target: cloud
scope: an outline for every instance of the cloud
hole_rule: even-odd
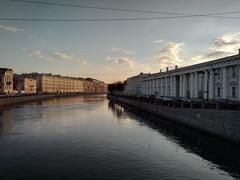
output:
[[[112,52],[126,54],[127,55],[136,54],[136,52],[127,50],[122,48],[112,48],[111,50]]]
[[[183,61],[181,57],[182,47],[184,45],[183,43],[167,42],[167,43],[163,48],[158,51],[157,55],[154,56],[155,61],[157,64],[159,68],[161,68],[172,67],[176,65],[180,65]]]
[[[157,40],[153,41],[153,44],[158,44],[163,42],[163,40]]]
[[[0,29],[2,29],[9,32],[13,32],[24,31],[24,29],[21,29],[16,27],[1,25],[0,23]]]
[[[194,64],[204,62],[221,58],[233,55],[237,53],[239,48],[240,48],[240,32],[234,32],[232,33],[226,33],[221,36],[216,38],[210,43],[206,52],[199,55],[196,55],[190,58],[190,59],[186,65]]]
[[[45,56],[41,51],[37,50],[32,50],[34,51],[29,51],[26,53],[30,56],[36,57],[40,59],[45,59],[46,57]]]
[[[58,60],[62,60],[68,62],[72,62],[73,61],[73,57],[72,59],[71,55],[61,52],[53,52],[52,54],[55,59]]]
[[[63,62],[74,63],[86,65],[88,62],[87,60],[83,58],[77,59],[71,55],[69,54],[57,51],[56,51],[49,53],[45,53],[39,50],[34,50],[30,51],[27,51],[27,55],[43,60],[50,61],[59,61]]]
[[[235,32],[233,33],[229,33],[223,34],[223,35],[219,37],[214,39],[210,46],[211,51],[212,50],[225,52],[230,53],[236,53],[236,52],[240,47],[240,32]]]
[[[107,60],[108,62],[112,62],[112,63],[127,67],[131,69],[131,70],[136,69],[134,70],[138,69],[140,70],[140,69],[144,67],[144,65],[134,60],[127,57],[109,57],[108,55]]]

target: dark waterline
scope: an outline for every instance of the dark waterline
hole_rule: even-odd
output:
[[[133,113],[119,105],[109,101],[104,97],[74,97],[50,99],[32,103],[16,105],[2,109],[0,112],[0,179],[172,179],[214,179],[219,180],[224,179],[240,179],[240,148],[236,146],[192,130],[155,117],[151,117],[141,113]]]

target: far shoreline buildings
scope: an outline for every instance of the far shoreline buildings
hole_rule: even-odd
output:
[[[178,98],[195,99],[218,100],[218,99],[231,100],[236,100],[240,101],[240,50],[238,55],[231,56],[222,58],[215,60],[193,65],[180,68],[176,67],[172,70],[168,70],[168,67],[165,72],[161,72],[150,74],[141,74],[137,76],[128,78],[126,81],[126,85],[124,93],[130,95],[138,95],[149,96],[154,95],[158,97]]]
[[[90,78],[83,79],[85,78],[69,77],[65,76],[48,74],[44,73],[34,73],[14,74],[12,69],[5,68],[0,68],[0,94],[3,95],[21,94],[52,93],[107,93],[107,85],[102,81]]]
[[[0,68],[0,94],[12,94],[13,92],[13,73],[12,69],[6,68]]]

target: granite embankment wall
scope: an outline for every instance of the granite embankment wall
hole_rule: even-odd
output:
[[[134,108],[136,108],[142,111],[153,114],[166,119],[167,120],[171,120],[184,125],[191,127],[212,135],[240,144],[240,110],[226,110],[206,109],[178,108],[168,107],[134,100],[123,97],[108,95],[108,98],[113,101],[122,103]]]
[[[14,104],[26,102],[42,100],[42,99],[53,98],[61,97],[76,96],[97,95],[101,95],[105,93],[83,93],[81,94],[47,94],[37,95],[21,96],[16,96],[0,98],[0,107],[3,106]]]

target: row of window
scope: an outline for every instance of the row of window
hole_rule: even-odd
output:
[[[237,88],[234,86],[232,86],[231,89],[231,96],[232,98],[236,98],[237,96]],[[222,96],[221,93],[222,95],[222,91],[221,87],[217,87],[217,97],[221,97]]]

